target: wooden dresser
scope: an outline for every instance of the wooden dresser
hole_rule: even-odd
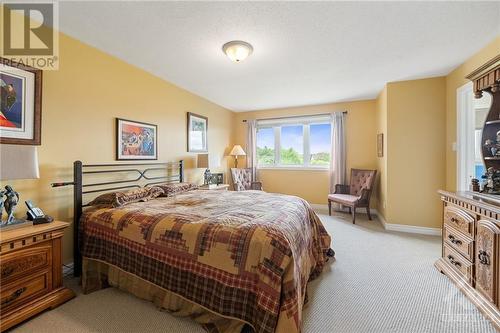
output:
[[[1,274],[0,278],[1,294],[0,319],[0,330],[3,331],[48,308],[53,308],[74,297],[74,292],[62,286],[62,246],[61,242],[64,230],[69,224],[65,222],[55,221],[51,223],[35,226],[24,227],[0,232],[0,268]]]
[[[500,206],[498,202],[472,192],[459,192],[455,193],[443,191],[439,191],[443,202],[442,249],[442,257],[434,264],[438,269],[449,277],[457,286],[479,309],[494,325],[500,331],[500,277],[499,273],[500,265]]]

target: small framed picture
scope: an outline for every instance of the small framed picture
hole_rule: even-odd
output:
[[[117,134],[117,147],[116,160],[157,160],[157,126],[152,124],[145,123],[134,121],[117,118],[116,122]]]
[[[377,134],[377,155],[378,157],[382,157],[384,156],[383,143],[383,133],[379,133],[381,134]]]
[[[0,143],[5,144],[41,145],[41,107],[42,85],[42,71],[4,58],[0,58]]]
[[[210,184],[214,184],[218,185],[223,184],[223,173],[212,173],[212,175],[211,179]]]
[[[187,152],[208,152],[208,119],[209,118],[189,112],[187,114]]]

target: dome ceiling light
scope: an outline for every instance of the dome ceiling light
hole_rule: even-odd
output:
[[[228,56],[228,58],[234,62],[240,62],[247,58],[253,51],[252,45],[246,42],[236,40],[225,43],[222,47],[223,52]]]

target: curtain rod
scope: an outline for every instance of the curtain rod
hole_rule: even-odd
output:
[[[270,118],[256,119],[257,121],[262,120],[277,120],[282,119],[297,118],[301,118],[309,116],[315,117],[313,116],[327,116],[331,114],[332,113],[326,113],[322,114],[310,114],[303,115],[289,116]],[[348,111],[343,111],[343,114],[348,114]],[[245,119],[241,121],[243,122],[247,122],[247,120]]]

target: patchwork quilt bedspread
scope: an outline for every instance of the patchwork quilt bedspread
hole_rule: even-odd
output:
[[[81,222],[81,247],[83,256],[91,259],[100,260],[129,272],[223,316],[240,320],[250,324],[256,332],[281,332],[292,333],[301,331],[303,305],[305,300],[307,283],[321,272],[326,262],[331,240],[319,219],[306,201],[298,197],[255,191],[236,192],[195,190],[167,198],[157,198],[148,202],[135,203],[119,208],[91,207],[84,212]]]

